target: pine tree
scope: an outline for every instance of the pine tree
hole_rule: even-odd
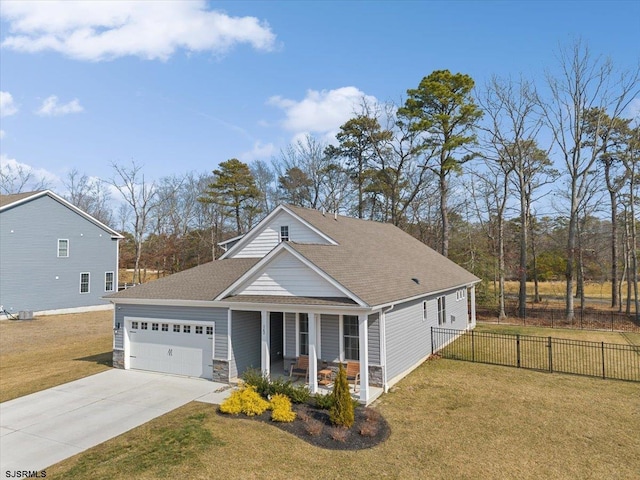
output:
[[[330,412],[330,419],[333,424],[339,426],[343,426],[350,429],[354,422],[354,407],[349,390],[349,385],[347,380],[346,371],[340,363],[338,374],[334,386],[332,394],[334,400]]]

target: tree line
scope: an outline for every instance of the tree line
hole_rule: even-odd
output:
[[[584,306],[584,284],[590,280],[611,282],[611,306],[629,312],[638,309],[638,222],[640,167],[640,119],[623,116],[640,93],[638,68],[623,71],[604,58],[593,56],[587,47],[578,41],[558,52],[558,75],[548,74],[543,86],[522,78],[493,78],[479,87],[469,75],[437,69],[408,90],[402,103],[373,104],[363,99],[351,118],[342,125],[331,145],[312,135],[291,144],[269,162],[257,161],[248,164],[234,158],[221,162],[213,172],[177,174],[154,181],[146,180],[143,166],[135,162],[125,165],[113,163],[113,177],[101,183],[73,170],[66,180],[67,198],[78,207],[126,234],[121,253],[122,265],[134,267],[134,281],[141,281],[144,268],[171,274],[220,256],[219,242],[245,233],[280,202],[394,224],[486,280],[495,284],[496,297],[480,287],[480,300],[497,303],[501,316],[505,316],[505,280],[519,280],[519,314],[524,315],[528,296],[539,302],[538,282],[551,279],[564,280],[566,316],[573,318],[575,297]],[[5,191],[26,185],[26,172],[4,170],[2,182]],[[117,191],[122,202],[114,212],[110,191]],[[527,281],[534,281],[534,292],[527,291]]]

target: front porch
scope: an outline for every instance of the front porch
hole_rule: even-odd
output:
[[[280,359],[272,362],[270,366],[270,378],[273,380],[291,381],[294,385],[305,385],[309,386],[309,382],[298,376],[289,376],[290,366],[293,360]],[[330,394],[333,390],[333,383],[334,377],[330,383],[324,383],[321,375],[317,382],[317,394],[325,395]],[[384,393],[383,388],[369,385],[369,399],[364,405],[369,405]],[[349,384],[350,391],[352,398],[363,403],[360,397],[360,385],[357,389],[354,384]],[[322,366],[318,366],[318,371],[322,371]]]

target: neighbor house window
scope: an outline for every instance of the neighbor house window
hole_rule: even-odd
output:
[[[308,314],[302,312],[299,316],[299,343],[300,355],[309,355],[309,327]]]
[[[167,332],[168,330],[168,324],[162,324],[162,327],[161,328],[163,332]]]
[[[184,325],[183,328],[183,333],[190,333],[191,331],[191,327],[188,325]]]
[[[69,240],[67,239],[58,239],[58,252],[57,256],[61,258],[70,256],[69,255]]]
[[[180,325],[174,324],[173,327],[173,332],[175,333],[179,333],[180,331]]]
[[[114,272],[106,272],[105,275],[105,291],[108,292],[114,291]]]
[[[89,293],[90,289],[90,273],[81,273],[80,276],[80,293]]]
[[[159,324],[157,323],[152,323],[152,330],[154,331],[158,331],[159,327]]]
[[[207,326],[206,329],[206,334],[209,335],[213,335],[213,327],[211,326]]]
[[[462,300],[465,298],[466,294],[465,289],[461,289],[461,290],[456,291],[456,301]]]
[[[284,225],[280,227],[280,241],[289,241],[289,227],[285,225]]]
[[[195,333],[198,334],[202,334],[203,332],[203,327],[201,326],[196,326],[195,329]]]
[[[345,315],[343,318],[343,331],[344,353],[345,360],[359,360],[359,334],[358,317],[356,316]]]
[[[442,325],[446,323],[446,309],[445,298],[446,297],[442,296],[437,298],[438,312],[438,325]]]
[[[138,322],[136,321],[132,321],[131,326],[132,329],[138,329]]]

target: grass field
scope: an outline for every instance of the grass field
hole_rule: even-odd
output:
[[[433,360],[423,364],[377,402],[376,407],[391,424],[392,434],[386,442],[367,451],[335,451],[319,449],[268,424],[217,415],[213,406],[194,402],[130,432],[47,469],[47,477],[57,479],[81,479],[229,478],[233,479],[368,478],[490,479],[495,478],[539,479],[598,478],[636,479],[640,466],[640,412],[638,408],[640,384],[541,373],[501,367],[446,360]]]
[[[424,363],[374,404],[385,417],[393,430],[388,441],[372,449],[359,451],[332,451],[319,449],[268,424],[217,415],[214,406],[193,402],[125,434],[46,469],[48,479],[261,478],[336,478],[340,477],[465,479],[504,478],[532,479],[597,478],[635,479],[640,468],[640,384],[555,374],[449,360],[432,360]],[[111,312],[74,316],[43,317],[30,322],[0,322],[0,383],[4,400],[108,369],[111,347]],[[586,335],[618,335],[609,333],[567,331],[574,339]],[[566,332],[545,330],[553,334]]]
[[[112,310],[79,314],[45,316],[29,321],[17,321],[5,320],[0,322],[0,401],[5,401],[106,370],[111,367],[112,345]]]

